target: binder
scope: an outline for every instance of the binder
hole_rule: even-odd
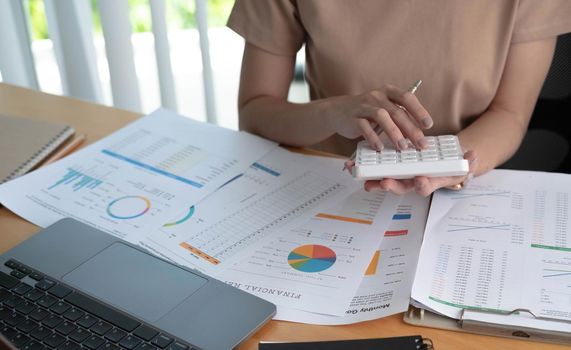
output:
[[[74,134],[74,129],[67,125],[58,123],[3,115],[0,115],[0,184],[8,181],[24,174],[31,170]]]
[[[357,350],[433,350],[434,346],[431,340],[418,335],[414,336],[408,336],[381,338],[345,340],[327,341],[297,342],[289,342],[285,343],[279,342],[260,342],[258,349],[261,350],[347,350],[345,349]]]
[[[485,335],[497,336],[515,339],[568,345],[571,344],[571,332],[567,332],[548,330],[503,324],[484,322],[472,319],[471,315],[475,313],[486,313],[486,311],[480,311],[463,309],[459,320],[438,314],[409,304],[409,309],[404,314],[403,321],[410,325],[441,329]],[[513,314],[522,313],[535,317],[529,310],[523,309],[517,309],[503,315],[509,316]]]

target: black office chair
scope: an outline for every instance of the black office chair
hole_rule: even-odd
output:
[[[551,171],[571,173],[571,152],[569,152],[571,140],[571,128],[562,128],[562,120],[571,119],[571,32],[558,37],[557,44],[552,63],[539,97],[526,135],[519,149],[514,156],[500,167],[506,169],[534,170],[539,171]]]

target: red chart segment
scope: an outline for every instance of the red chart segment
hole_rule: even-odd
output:
[[[331,249],[325,246],[319,245],[304,245],[296,248],[289,253],[288,258],[288,264],[295,269],[302,272],[320,272],[328,269],[333,266],[336,260],[336,253]]]

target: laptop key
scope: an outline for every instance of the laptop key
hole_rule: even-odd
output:
[[[99,321],[99,320],[91,315],[87,314],[86,315],[82,317],[78,322],[77,320],[77,324],[83,327],[88,328],[92,326],[94,324]]]
[[[44,296],[39,299],[38,298],[37,304],[40,306],[47,308],[51,307],[54,304],[59,300],[50,295],[44,295]]]
[[[110,324],[103,321],[100,321],[98,322],[90,328],[90,331],[99,335],[103,335],[113,328]]]
[[[64,321],[63,320],[61,317],[60,317],[54,314],[50,314],[49,316],[45,318],[41,321],[42,325],[46,326],[50,328],[54,328]]]
[[[12,269],[15,269],[20,266],[20,263],[12,259],[9,260],[5,262],[5,266],[6,266]]]
[[[72,308],[63,314],[63,317],[69,320],[74,321],[75,321],[82,317],[85,313],[75,308]]]
[[[118,343],[123,337],[127,335],[128,334],[124,331],[118,328],[113,328],[112,330],[106,333],[104,337],[109,340],[115,343]]]
[[[117,346],[113,344],[108,342],[98,349],[99,350],[119,350],[121,349]]]
[[[45,348],[42,344],[35,340],[31,340],[22,347],[22,350],[44,350]]]
[[[17,348],[21,348],[24,344],[28,342],[30,339],[29,337],[22,333],[18,333],[16,336],[11,339],[12,344]]]
[[[66,338],[56,333],[54,333],[49,336],[45,338],[44,338],[43,342],[49,346],[54,348],[66,341]]]
[[[164,348],[170,344],[173,340],[173,339],[163,334],[161,334],[150,342],[152,343],[152,344],[157,346],[160,348]]]
[[[93,350],[97,349],[99,347],[105,343],[104,339],[96,335],[92,335],[82,343],[83,346]]]
[[[28,316],[32,319],[36,321],[40,321],[42,320],[49,315],[51,314],[45,310],[44,309],[38,308],[30,313]]]
[[[39,273],[34,271],[35,272],[33,272],[28,276],[31,278],[37,281],[39,281],[43,279],[44,277],[43,275]]]
[[[6,324],[13,327],[19,324],[24,321],[25,321],[25,317],[17,313],[13,313],[3,320]]]
[[[42,280],[36,283],[35,286],[35,287],[45,291],[48,290],[55,285],[55,282],[48,279],[42,279]]]
[[[62,298],[71,293],[71,289],[68,288],[62,285],[57,284],[48,290],[48,293],[52,294],[56,296],[61,299]]]
[[[13,295],[4,301],[4,305],[9,306],[7,307],[15,308],[15,307],[25,301],[21,297],[14,295]]]
[[[40,325],[36,322],[32,320],[28,319],[18,325],[16,328],[21,331],[25,333],[29,333],[34,329]]]
[[[30,313],[36,309],[35,303],[34,305],[33,303],[26,301],[24,301],[24,302],[18,305],[15,309],[17,311],[25,315],[26,315]]]
[[[19,265],[21,266],[16,267],[16,271],[17,270],[26,275],[29,275],[32,271],[31,269],[23,265]]]
[[[76,343],[70,340],[69,340],[65,342],[58,347],[58,350],[78,350],[82,347]]]
[[[158,348],[154,346],[147,343],[143,343],[139,345],[135,350],[158,350]]]
[[[18,286],[13,289],[13,292],[19,295],[23,295],[32,289],[33,287],[25,283],[20,283]]]
[[[3,299],[4,300],[12,295],[11,293],[4,289],[0,289],[0,303]]]
[[[68,321],[64,321],[56,327],[55,331],[63,335],[67,335],[73,331],[78,328],[76,325]]]
[[[45,294],[42,290],[34,288],[25,294],[24,293],[24,298],[25,298],[31,301],[35,301],[45,295]]]
[[[1,271],[0,272],[0,286],[6,288],[6,289],[10,289],[14,287],[20,283],[20,281],[16,278],[5,273]]]
[[[86,339],[93,334],[90,333],[90,332],[82,328],[78,328],[67,336],[69,337],[69,338],[79,343],[83,342]]]
[[[129,332],[133,331],[141,323],[125,315],[106,306],[95,300],[76,292],[74,292],[63,299],[71,304],[91,313],[104,320]]]
[[[119,345],[124,348],[131,350],[137,347],[141,342],[141,340],[134,336],[130,335],[128,335],[120,341]]]
[[[62,301],[59,301],[50,307],[50,309],[51,311],[59,315],[63,314],[65,312],[72,307],[68,304]]]
[[[35,329],[34,329],[30,335],[34,338],[38,340],[41,340],[45,338],[53,333],[49,328],[41,326],[40,326]]]
[[[12,314],[12,310],[9,309],[9,308],[2,306],[0,306],[0,321],[5,319]]]
[[[178,342],[175,342],[170,345],[169,344],[168,350],[185,350],[189,349],[189,346],[186,345]]]
[[[11,275],[19,279],[20,279],[26,276],[27,275],[17,270],[14,270],[10,272],[10,276]]]
[[[10,327],[6,326],[5,326],[0,329],[0,333],[5,336],[9,341],[19,333],[14,329]]]
[[[149,341],[155,337],[159,332],[156,330],[152,328],[145,325],[141,325],[132,333],[146,341]]]

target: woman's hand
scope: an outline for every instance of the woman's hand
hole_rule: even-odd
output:
[[[407,148],[406,137],[410,140],[416,148],[421,149],[428,147],[421,128],[428,129],[433,125],[432,118],[413,93],[390,85],[386,85],[380,89],[357,95],[335,97],[323,100],[326,111],[327,120],[331,129],[342,136],[353,139],[362,135],[374,149],[381,150],[383,145],[379,137],[380,131],[383,131],[398,149],[402,150]]]
[[[469,161],[469,170],[468,175],[464,176],[444,177],[437,177],[431,178],[423,176],[418,176],[412,179],[407,179],[399,180],[386,178],[381,180],[372,180],[366,181],[364,187],[366,191],[380,190],[389,191],[395,194],[402,195],[414,190],[418,194],[425,197],[430,195],[435,191],[440,188],[450,187],[468,181],[472,176],[476,169],[477,163],[477,158],[475,152],[469,151],[464,154],[464,158]],[[345,164],[350,173],[355,161],[349,160]]]

